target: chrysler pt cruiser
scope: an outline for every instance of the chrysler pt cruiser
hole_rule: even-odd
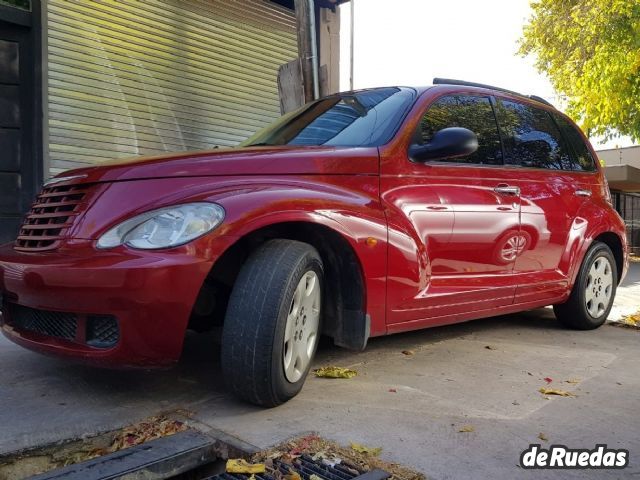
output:
[[[153,366],[170,364],[179,358],[187,329],[202,331],[222,326],[221,364],[229,388],[242,399],[263,406],[275,406],[297,395],[305,382],[321,334],[344,348],[363,349],[372,337],[553,305],[558,320],[572,329],[595,329],[605,321],[628,263],[624,224],[612,207],[608,186],[591,145],[570,119],[539,98],[467,82],[436,80],[430,88],[379,88],[331,95],[284,116],[237,147],[112,162],[66,172],[48,181],[27,214],[15,242],[0,247],[0,283],[3,333],[13,341],[32,350],[106,366]]]

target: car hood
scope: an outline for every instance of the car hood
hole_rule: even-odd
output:
[[[266,147],[257,147],[216,149],[211,151],[189,152],[109,161],[95,166],[77,169],[61,173],[58,177],[73,177],[73,183],[91,183],[174,177],[225,176],[254,175],[252,176],[297,174],[301,175],[354,174],[379,174],[378,148],[316,147],[292,147],[288,146]]]

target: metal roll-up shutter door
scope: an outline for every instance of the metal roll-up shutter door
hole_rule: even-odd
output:
[[[158,154],[170,151],[196,150],[237,144],[280,115],[277,82],[278,66],[297,58],[296,27],[294,12],[265,0],[48,0],[48,104],[49,150],[51,173],[97,163],[110,158]]]

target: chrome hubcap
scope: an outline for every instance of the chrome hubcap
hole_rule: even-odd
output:
[[[286,378],[289,382],[294,383],[300,380],[309,365],[317,344],[321,301],[321,295],[319,278],[315,272],[309,270],[301,279],[294,293],[285,328],[283,363]]]
[[[521,235],[515,235],[507,239],[502,249],[502,256],[504,260],[510,261],[515,260],[518,255],[522,253],[526,245],[527,241],[525,237]]]
[[[613,282],[612,269],[609,260],[605,257],[598,257],[593,263],[589,272],[585,289],[585,302],[587,310],[593,318],[598,318],[607,310],[612,298]]]

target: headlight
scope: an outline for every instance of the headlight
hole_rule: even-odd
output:
[[[212,203],[190,203],[156,210],[144,213],[123,222],[108,231],[100,237],[97,243],[98,248],[110,248],[125,244],[130,247],[138,249],[158,249],[172,247],[187,243],[209,232],[221,224],[224,218],[224,209],[219,205]]]

